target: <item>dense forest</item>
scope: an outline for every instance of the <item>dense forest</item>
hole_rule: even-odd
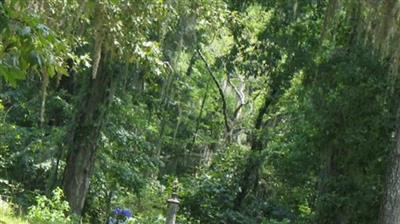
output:
[[[175,223],[189,224],[400,224],[400,0],[0,0],[0,223],[13,224],[125,223],[140,224],[170,224],[167,199],[177,196],[180,202]]]

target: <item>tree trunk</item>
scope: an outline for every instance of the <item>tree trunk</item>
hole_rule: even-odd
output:
[[[94,166],[102,124],[104,119],[105,112],[110,100],[110,86],[112,78],[111,73],[107,75],[103,65],[98,72],[96,79],[90,80],[89,76],[87,77],[85,89],[79,102],[80,106],[76,113],[72,129],[70,132],[71,138],[67,145],[69,152],[65,169],[63,182],[65,195],[71,207],[71,212],[80,215],[82,211],[89,187],[89,182]]]
[[[344,176],[343,170],[339,166],[339,160],[341,156],[344,157],[340,151],[340,147],[333,142],[338,142],[335,136],[328,136],[326,137],[333,140],[329,144],[325,146],[326,150],[325,154],[321,159],[323,166],[322,171],[321,169],[319,184],[317,192],[317,198],[315,210],[317,223],[336,224],[340,224],[347,223],[345,214],[342,207],[339,202],[341,200],[336,198],[334,199],[330,198],[331,195],[334,195],[335,191],[337,191],[337,187],[331,183],[338,183],[340,175]],[[330,203],[329,207],[325,206]]]
[[[396,132],[397,132],[396,137],[396,142],[392,157],[392,162],[390,170],[388,174],[386,190],[383,203],[381,218],[381,224],[396,224],[400,223],[400,126],[398,125]],[[399,110],[400,112],[400,107]],[[399,118],[398,121],[399,123]]]
[[[236,210],[240,210],[243,204],[244,199],[248,196],[250,192],[256,188],[259,180],[259,168],[261,167],[263,160],[260,155],[264,145],[263,146],[262,137],[259,136],[259,132],[264,128],[264,124],[263,119],[268,112],[270,108],[276,102],[279,93],[276,89],[272,89],[270,93],[266,97],[263,105],[259,110],[257,117],[255,121],[254,128],[255,132],[251,134],[250,141],[251,151],[245,167],[239,181],[240,191],[237,195],[234,201],[234,207]]]
[[[46,107],[47,89],[49,82],[49,78],[46,72],[43,72],[42,77],[42,92],[41,101],[40,118],[40,127],[43,127],[45,123],[45,117]]]

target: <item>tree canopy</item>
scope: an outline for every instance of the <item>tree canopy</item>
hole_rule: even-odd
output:
[[[196,0],[0,0],[0,223],[125,223],[150,224],[165,223],[167,200],[176,189],[180,202],[177,223],[298,224],[396,224],[400,223],[400,135],[399,116],[400,2],[396,0],[369,1],[343,0]]]

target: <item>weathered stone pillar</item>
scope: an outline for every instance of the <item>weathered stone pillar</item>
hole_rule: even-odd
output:
[[[177,193],[178,189],[178,181],[176,178],[175,181],[173,183],[173,191],[170,199],[167,200],[168,206],[168,208],[166,220],[166,224],[175,224],[176,220],[176,217],[179,206],[180,201],[179,201]]]

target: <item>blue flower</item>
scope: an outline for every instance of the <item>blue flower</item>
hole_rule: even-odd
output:
[[[121,208],[115,208],[114,211],[115,216],[116,215],[120,215],[122,210]]]
[[[132,212],[128,209],[115,208],[114,210],[114,214],[118,216],[122,216],[128,218],[132,217]]]
[[[132,217],[132,214],[130,210],[128,209],[123,209],[121,213],[122,213],[122,215],[128,218]]]

